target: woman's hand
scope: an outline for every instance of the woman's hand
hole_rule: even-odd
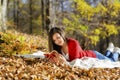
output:
[[[49,61],[58,65],[66,64],[67,62],[65,58],[60,54],[56,51],[53,51],[47,54],[44,54],[45,56]]]

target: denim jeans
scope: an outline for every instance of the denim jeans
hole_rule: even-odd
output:
[[[97,51],[93,50],[93,51],[96,55],[97,58],[101,60],[109,60],[113,62],[117,61],[119,56],[119,54],[117,53],[109,53],[109,52],[104,55]],[[106,56],[105,57],[105,55],[106,55]]]
[[[112,53],[111,51],[107,50],[105,54],[105,56],[109,57],[107,58],[112,58],[114,62],[115,61],[118,61],[119,55],[120,54],[116,52]]]

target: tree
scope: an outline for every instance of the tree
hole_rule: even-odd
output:
[[[45,12],[44,14],[45,11],[44,6],[45,8],[44,4],[44,0],[41,0],[41,10],[42,22],[42,29],[44,32],[45,20]]]
[[[49,8],[50,10],[50,4],[49,0],[46,0],[46,11],[45,9],[46,15],[45,19],[46,25],[45,29],[47,30],[48,33],[50,21],[49,17],[50,15]]]
[[[2,0],[0,0],[0,31],[2,31]]]
[[[7,24],[6,26],[7,20],[7,8],[8,0],[0,0],[0,31],[6,31],[7,29]]]
[[[42,4],[41,9],[42,15],[41,13],[42,17],[42,29],[43,31],[47,31],[48,33],[50,21],[50,11],[49,13],[50,8],[50,4],[49,0],[41,0],[41,6]]]
[[[113,3],[113,0],[107,0],[107,3],[103,4],[104,3],[100,3],[95,7],[94,7],[88,4],[83,0],[74,0],[77,5],[76,10],[75,8],[75,13],[73,13],[66,19],[64,19],[64,22],[67,27],[68,32],[74,34],[72,33],[76,32],[80,35],[83,35],[88,41],[86,42],[91,42],[88,44],[96,45],[101,39],[105,39],[113,35],[116,35],[120,32],[118,32],[120,28],[119,29],[120,25],[117,24],[119,20],[120,8],[120,1],[116,0]],[[106,42],[107,43],[109,43],[108,39]]]
[[[31,35],[32,31],[32,0],[29,0],[29,4],[30,12],[30,20],[29,18],[30,22],[29,32]]]
[[[19,0],[13,0],[13,5],[14,11],[13,9],[14,13],[13,11],[14,24],[16,27],[17,29],[19,25]]]

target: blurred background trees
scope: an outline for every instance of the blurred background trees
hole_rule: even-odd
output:
[[[102,52],[103,50],[104,52],[109,42],[111,42],[115,43],[116,46],[120,46],[119,44],[119,40],[120,36],[119,37],[120,26],[119,22],[120,12],[120,1],[118,0],[97,0],[99,1],[90,0],[86,2],[83,0],[74,0],[74,4],[76,5],[74,10],[73,13],[70,13],[67,18],[64,18],[64,22],[67,28],[67,32],[69,31],[68,35],[69,34],[78,34],[74,36],[82,43],[84,49],[89,48],[96,49]]]
[[[68,36],[76,38],[81,44],[84,49],[96,49],[99,51],[104,52],[108,44],[108,43],[112,41],[115,45],[116,46],[120,47],[120,42],[119,44],[120,38],[120,1],[118,0],[0,0],[0,31],[3,32],[4,32],[10,29],[14,29],[21,32],[29,34],[32,34],[46,36],[46,35],[50,28],[56,26],[61,27],[61,26],[65,28],[67,35]]]

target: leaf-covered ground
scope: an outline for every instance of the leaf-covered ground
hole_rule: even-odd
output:
[[[62,65],[62,62],[61,65],[56,65],[52,63],[45,59],[28,59],[20,57],[14,56],[11,55],[14,54],[20,54],[31,53],[39,49],[39,50],[44,51],[44,50],[47,51],[47,45],[48,47],[47,39],[44,38],[40,36],[33,36],[16,32],[11,32],[5,33],[0,32],[0,80],[120,80],[120,68],[115,68],[109,69],[111,68],[92,68],[88,70],[84,69],[77,68],[73,67],[75,68],[66,65]]]
[[[26,59],[21,57],[11,56],[0,56],[0,80],[120,80],[120,68],[92,68],[88,70],[78,68],[74,68],[66,65],[56,65],[52,63],[51,63],[45,59],[36,59],[32,58],[30,59]]]

